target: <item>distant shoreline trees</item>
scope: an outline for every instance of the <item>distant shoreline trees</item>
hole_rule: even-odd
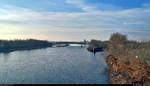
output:
[[[36,49],[50,47],[52,46],[52,43],[47,42],[49,41],[38,40],[32,39],[29,39],[25,40],[0,40],[0,52],[9,52],[17,50],[27,50]]]

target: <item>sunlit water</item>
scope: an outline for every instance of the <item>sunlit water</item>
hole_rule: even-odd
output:
[[[73,47],[51,48],[41,49],[26,51],[17,51],[9,53],[1,53],[0,56],[0,83],[3,84],[52,84],[107,84],[108,82],[107,66],[105,62],[104,58],[101,53],[97,53],[96,56],[89,52],[84,48],[72,46]]]

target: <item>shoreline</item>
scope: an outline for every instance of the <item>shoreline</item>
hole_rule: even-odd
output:
[[[32,50],[41,49],[50,48],[48,47],[43,47],[39,48],[35,48],[25,49],[15,49],[4,51],[0,51],[0,53],[10,53],[16,51],[21,51]]]
[[[7,53],[20,50],[29,50],[40,49],[50,47],[52,47],[52,43],[50,43],[47,41],[41,40],[29,39],[27,40],[0,40],[0,53]]]

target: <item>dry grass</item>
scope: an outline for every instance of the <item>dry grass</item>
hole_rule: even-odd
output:
[[[112,79],[112,82],[117,83],[146,83],[146,82],[150,83],[150,65],[149,67],[150,61],[150,42],[142,42],[132,41],[128,40],[126,36],[118,33],[111,34],[110,41],[107,47],[106,52],[107,52],[112,56],[107,57],[107,62],[111,69],[112,74],[111,72],[110,77],[113,78],[115,79]],[[121,73],[116,76],[115,77],[113,73],[115,73],[117,72]],[[122,74],[123,73],[125,74]]]
[[[105,50],[109,52],[109,53],[117,58],[121,58],[125,60],[123,61],[130,60],[128,61],[133,61],[133,60],[138,58],[139,59],[144,62],[149,63],[150,63],[150,42],[142,42],[132,41],[128,40],[126,36],[118,33],[114,33],[110,38],[110,44],[109,42],[107,49]]]

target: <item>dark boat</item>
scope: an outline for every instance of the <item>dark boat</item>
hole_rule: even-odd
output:
[[[95,52],[99,52],[103,51],[103,48],[95,48],[94,50]]]
[[[87,50],[91,52],[101,52],[105,49],[104,48],[100,48],[88,47]]]

